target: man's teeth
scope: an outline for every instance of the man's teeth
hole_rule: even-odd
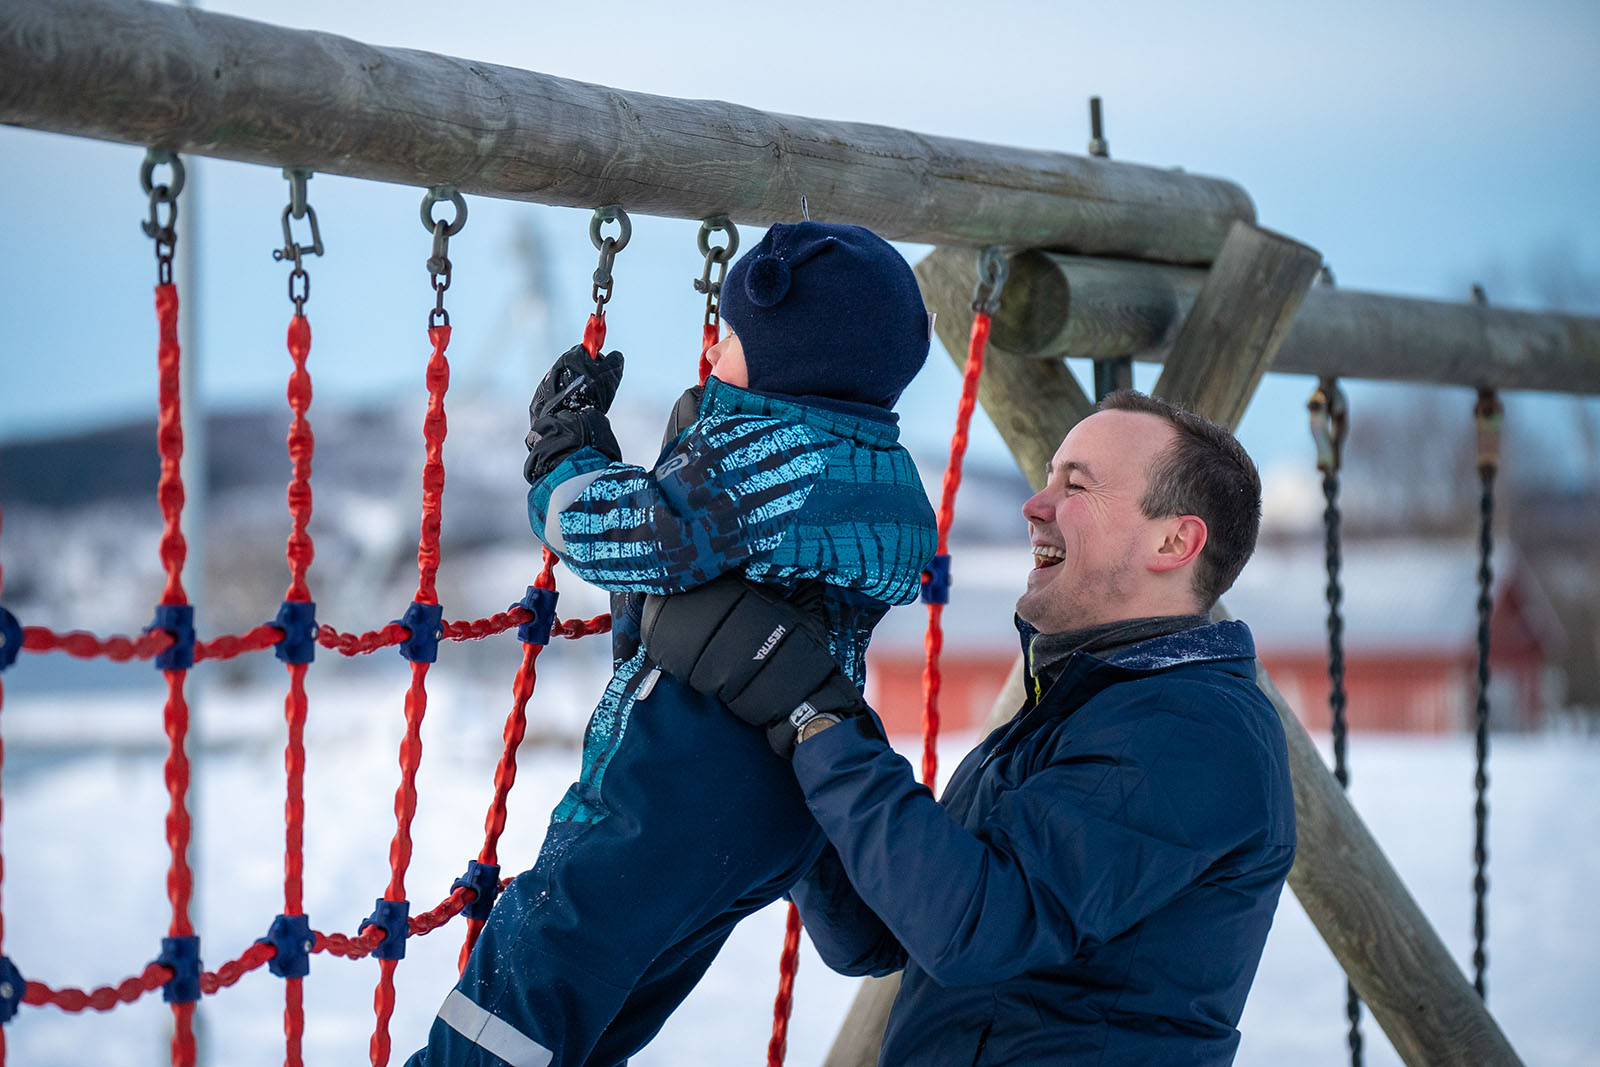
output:
[[[1064,551],[1051,546],[1041,545],[1036,545],[1032,547],[1036,568],[1051,566],[1060,563],[1064,558]]]

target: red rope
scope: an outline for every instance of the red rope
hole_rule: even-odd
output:
[[[584,330],[582,345],[592,358],[598,357],[605,342],[606,334],[606,322],[603,314],[590,314]]]
[[[286,442],[293,473],[285,496],[292,522],[284,553],[292,577],[283,599],[303,603],[312,601],[306,575],[315,555],[314,543],[308,531],[313,505],[311,478],[315,439],[307,415],[312,399],[312,384],[307,364],[311,345],[310,323],[301,312],[292,316],[285,340],[293,367],[286,388],[286,400],[293,415]],[[287,664],[290,687],[285,703],[286,729],[285,765],[286,775],[284,883],[284,915],[303,916],[304,826],[305,819],[304,782],[306,763],[304,732],[309,709],[304,684],[308,664]],[[304,1032],[303,978],[285,978],[284,1034],[286,1067],[300,1067]]]
[[[108,1011],[122,1003],[132,1003],[147,993],[161,988],[173,975],[170,969],[158,963],[151,963],[137,976],[126,979],[115,986],[103,986],[87,992],[76,989],[55,990],[41,982],[29,981],[23,1000],[27,1004],[39,1006],[52,1005],[65,1011],[75,1013],[90,1009],[101,1012]]]
[[[801,921],[797,907],[791,902],[788,906],[779,986],[774,1005],[774,1024],[768,1048],[768,1067],[782,1067],[786,1054],[787,1029],[792,1010],[793,992],[797,970],[800,941]]]
[[[433,348],[426,372],[429,401],[423,429],[426,446],[426,456],[423,475],[422,525],[418,549],[419,584],[414,599],[418,603],[434,604],[438,603],[435,585],[438,566],[444,480],[443,447],[447,429],[444,401],[449,382],[449,365],[445,355],[451,332],[450,326],[433,326],[427,331]]]
[[[133,659],[150,660],[173,644],[174,637],[166,631],[151,631],[135,638],[116,636],[102,639],[89,632],[78,630],[60,634],[43,627],[30,626],[24,628],[23,648],[27,651],[40,653],[59,650],[77,658],[87,659],[105,656],[115,662],[126,662]]]
[[[698,368],[698,378],[699,384],[704,385],[711,373],[712,367],[706,353],[718,342],[719,328],[717,324],[706,323],[703,327],[702,345]]]
[[[948,554],[948,538],[953,519],[955,498],[962,476],[962,466],[968,444],[971,420],[976,403],[978,384],[990,329],[990,316],[980,311],[974,319],[948,464],[944,476],[937,518],[937,554]],[[937,740],[940,724],[938,700],[942,682],[939,663],[943,643],[942,624],[942,604],[930,603],[928,628],[925,639],[926,666],[924,672],[924,749],[922,761],[922,782],[931,789],[935,786],[937,767]]]
[[[156,303],[159,333],[158,358],[159,400],[158,445],[162,465],[157,493],[165,527],[160,543],[160,556],[168,577],[160,603],[164,605],[184,604],[188,600],[180,577],[187,551],[186,542],[180,528],[180,519],[185,497],[180,465],[183,448],[183,434],[180,416],[180,352],[178,342],[178,297],[175,285],[163,284],[156,287]]]
[[[314,544],[307,530],[312,511],[312,490],[310,481],[315,437],[306,416],[312,397],[312,387],[307,365],[311,342],[311,333],[308,320],[298,313],[291,320],[287,334],[287,345],[294,367],[286,389],[288,403],[294,415],[287,439],[288,452],[292,463],[292,479],[287,491],[287,501],[292,519],[292,528],[286,547],[286,557],[291,573],[291,582],[283,599],[303,602],[311,599],[306,580],[307,571],[314,557]]]
[[[227,635],[215,638],[208,642],[197,642],[195,648],[195,662],[207,660],[229,660],[248,652],[265,650],[277,644],[283,638],[283,630],[267,622],[242,635],[235,636]]]
[[[157,285],[159,407],[158,440],[161,468],[157,494],[164,525],[159,552],[167,577],[160,604],[179,605],[188,600],[180,577],[188,549],[180,527],[185,494],[180,468],[183,445],[180,393],[180,351],[178,341],[178,298],[175,285]],[[172,913],[168,936],[192,936],[194,932],[189,913],[194,880],[187,861],[192,825],[188,810],[189,765],[185,749],[190,714],[184,694],[185,670],[163,671],[169,687],[163,720],[170,746],[164,773],[170,799],[165,831],[172,857],[166,885]],[[173,1003],[174,1030],[171,1044],[173,1067],[192,1067],[194,1062],[193,1003]]]

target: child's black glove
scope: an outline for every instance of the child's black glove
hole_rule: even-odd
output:
[[[605,415],[596,407],[586,407],[579,410],[557,409],[546,415],[535,417],[526,439],[528,453],[524,468],[524,475],[529,484],[535,484],[574,452],[585,446],[593,447],[611,461],[618,462],[621,458],[620,448]]]
[[[603,413],[608,411],[619,387],[623,372],[624,357],[618,350],[592,358],[580,344],[570,349],[557,359],[538,386],[529,407],[530,426],[541,417],[559,410],[580,410],[594,407]]]
[[[813,619],[735,576],[724,576],[696,589],[669,596],[647,596],[641,620],[641,638],[651,660],[693,688],[718,699],[742,720],[767,729],[769,743],[781,755],[789,757],[802,731],[862,713],[868,709],[854,685],[840,671]]]

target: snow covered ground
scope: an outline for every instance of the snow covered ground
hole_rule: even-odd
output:
[[[4,804],[4,950],[32,979],[81,987],[122,980],[154,957],[167,922],[159,695],[31,695],[18,669],[7,678]],[[1600,739],[1553,736],[1494,739],[1491,801],[1490,1005],[1528,1065],[1600,1065],[1600,914],[1594,889],[1600,877]],[[307,911],[318,929],[353,933],[386,883],[405,671],[322,672],[313,669],[308,782]],[[239,955],[282,908],[282,694],[263,689],[202,693],[198,702],[207,749],[197,767],[198,926],[208,967]],[[1441,740],[1356,736],[1350,749],[1357,806],[1459,961],[1471,958],[1471,743],[1466,737]],[[471,682],[445,675],[430,689],[414,861],[406,882],[415,913],[437,903],[477,849],[510,684]],[[1239,1064],[1344,1063],[1343,977],[1291,893],[1286,893],[1245,1018]],[[744,923],[698,990],[635,1064],[644,1067],[763,1063],[784,915],[776,906]],[[156,994],[104,1016],[25,1007],[7,1029],[11,1064],[149,1067],[165,1062],[169,1011]],[[531,714],[555,741],[524,747],[501,858],[509,870],[526,866],[536,853],[546,816],[578,764],[573,729],[594,692],[552,649]],[[375,965],[318,955],[306,984],[308,1064],[366,1063]],[[259,1067],[282,1063],[281,982],[262,969],[202,1005],[204,1063]],[[399,970],[392,1064],[417,1047],[454,976],[460,922],[413,941]],[[820,1063],[854,992],[855,981],[829,974],[808,948],[800,966],[789,1063]],[[1368,1020],[1368,1064],[1400,1062]],[[947,769],[974,739],[949,737],[943,747]]]

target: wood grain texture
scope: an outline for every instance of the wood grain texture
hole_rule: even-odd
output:
[[[464,192],[578,208],[618,202],[632,212],[687,218],[724,214],[754,226],[799,218],[802,193],[814,218],[867,225],[890,239],[978,246],[1042,247],[1181,263],[1210,263],[1234,220],[1255,218],[1250,198],[1232,182],[1165,169],[925,135],[893,128],[767,113],[728,103],[660,97],[414,50],[375,47],[330,34],[304,31],[142,0],[0,0],[0,123],[186,152],[412,185],[452,184]]]
[[[1246,223],[1235,223],[1176,337],[1153,393],[1230,429],[1236,427],[1266,370],[1270,366],[1321,263],[1321,254],[1302,243]]]
[[[1358,379],[1591,394],[1600,393],[1600,318],[1552,312],[1533,312],[1442,301],[1406,298],[1314,285],[1305,297],[1271,367],[1274,372]],[[1009,288],[1034,295],[1027,305],[1003,306],[994,323],[994,339],[1014,354],[1053,361],[1065,356],[1097,358],[1132,356],[1142,361],[1163,364],[1208,275],[1204,270],[1111,259],[1026,251],[1012,257]]]
[[[1071,427],[1091,411],[1094,405],[1063,362],[1025,359],[1005,349],[991,334],[979,383],[979,403],[1015,457],[1021,471],[1035,489],[1042,487],[1046,466]],[[977,255],[969,249],[937,249],[914,267],[927,307],[937,315],[935,332],[958,368],[965,367],[973,315],[969,305],[977,275]],[[1018,297],[1010,291],[1008,282],[1000,300],[1002,309]]]

